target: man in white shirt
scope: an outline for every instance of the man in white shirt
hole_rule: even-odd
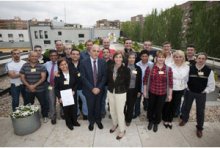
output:
[[[166,55],[165,63],[167,66],[171,66],[171,65],[173,62],[173,58],[171,48],[172,50],[171,45],[171,43],[166,41],[166,42],[163,43],[163,47],[162,50]]]
[[[27,96],[26,98],[25,88],[23,84],[20,79],[20,75],[19,72],[24,63],[26,63],[25,61],[21,60],[20,59],[20,51],[17,49],[13,49],[11,52],[12,57],[12,61],[6,64],[7,68],[8,75],[10,79],[11,87],[12,105],[12,109],[14,112],[19,105],[19,100],[20,94],[21,92],[24,101],[24,105],[27,105],[29,102]]]
[[[141,99],[143,92],[143,80],[145,73],[146,69],[149,65],[153,65],[153,61],[152,63],[149,59],[149,51],[145,50],[142,50],[139,55],[141,60],[135,64],[140,67],[142,72],[142,94],[139,96],[138,97],[136,101],[135,106],[133,118],[135,118],[140,115],[141,110],[140,107]],[[147,98],[144,98],[143,103],[144,108],[145,112],[147,110],[148,102]]]
[[[181,116],[182,120],[179,124],[180,126],[184,126],[187,122],[189,118],[189,115],[193,101],[196,100],[196,105],[197,129],[197,137],[201,138],[203,134],[202,132],[203,130],[204,118],[205,112],[206,94],[207,94],[215,90],[215,83],[214,74],[212,70],[207,66],[205,65],[206,63],[207,57],[206,53],[198,53],[196,60],[196,64],[191,66],[190,67],[188,83],[188,87],[185,93],[184,100],[184,104],[182,110],[182,114]]]

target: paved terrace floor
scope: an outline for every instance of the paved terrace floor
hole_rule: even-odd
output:
[[[2,117],[0,119],[0,146],[3,147],[7,146],[14,147],[30,147],[34,146],[41,147],[100,147],[98,146],[105,147],[155,147],[153,146],[162,147],[168,147],[172,146],[179,147],[205,147],[220,146],[220,126],[219,122],[205,122],[204,129],[204,135],[201,139],[196,137],[196,133],[195,122],[189,122],[183,127],[178,127],[178,121],[175,121],[172,130],[165,128],[161,123],[159,126],[158,132],[148,131],[147,128],[147,123],[138,119],[133,120],[132,124],[126,130],[126,135],[120,140],[116,140],[117,132],[110,134],[109,131],[112,125],[111,119],[105,118],[103,121],[104,129],[100,130],[96,125],[93,131],[88,130],[88,121],[79,120],[81,127],[75,127],[73,131],[69,130],[65,125],[65,120],[58,120],[56,125],[51,125],[51,122],[42,123],[40,129],[33,133],[25,136],[18,136],[13,133],[13,129],[11,119]]]

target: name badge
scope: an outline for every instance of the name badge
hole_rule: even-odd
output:
[[[68,81],[64,81],[64,85],[69,85],[69,82]]]
[[[190,65],[190,62],[186,61],[186,64],[189,65]]]
[[[44,63],[43,60],[40,60],[39,63],[42,64]]]
[[[149,57],[150,62],[151,61],[153,60],[153,56],[151,54]]]
[[[81,76],[79,72],[77,75],[79,78]]]
[[[132,71],[133,74],[137,74],[137,71],[136,70],[132,70]]]
[[[50,86],[49,85],[48,90],[52,90],[52,87]]]
[[[158,72],[160,75],[164,74],[164,71],[160,71]]]
[[[33,68],[32,67],[31,72],[36,72],[36,70],[37,69]]]
[[[19,83],[15,83],[16,88],[17,86],[21,86],[20,85]]]
[[[198,72],[199,77],[200,76],[203,76],[204,74],[204,72]]]

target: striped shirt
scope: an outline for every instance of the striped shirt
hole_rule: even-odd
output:
[[[42,71],[44,73],[46,73],[46,68],[41,64],[38,63],[34,66],[36,67],[33,67],[29,64],[31,63],[25,63],[22,67],[20,71],[20,73],[25,75],[25,79],[29,84],[33,85],[41,79],[41,75]],[[40,85],[36,87],[36,92],[41,92],[46,90],[46,81],[44,81],[44,82],[40,84]],[[26,88],[26,89],[28,92],[30,91]]]

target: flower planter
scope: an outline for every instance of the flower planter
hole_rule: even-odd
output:
[[[12,124],[14,129],[14,133],[17,135],[23,136],[24,135],[30,134],[34,132],[38,129],[39,129],[41,125],[39,111],[38,111],[33,114],[29,116],[22,118],[12,118],[11,116],[12,122]]]

